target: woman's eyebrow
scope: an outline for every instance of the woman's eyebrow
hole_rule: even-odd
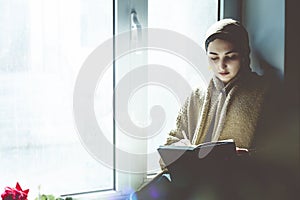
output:
[[[219,55],[217,53],[213,52],[207,52],[210,54],[215,55]]]
[[[237,53],[239,52],[235,50],[231,50],[227,52],[225,52],[225,55],[233,53]],[[208,54],[214,55],[218,55],[218,53],[212,52],[209,51]]]
[[[234,50],[232,50],[227,52],[226,51],[225,55],[232,53],[238,53],[238,51]]]

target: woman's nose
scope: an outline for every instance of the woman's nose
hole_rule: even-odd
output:
[[[227,67],[226,63],[224,59],[220,59],[219,64],[219,68],[223,69]]]

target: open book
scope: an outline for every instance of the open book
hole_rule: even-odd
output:
[[[173,163],[179,159],[194,159],[192,160],[199,159],[229,159],[234,156],[236,155],[236,147],[235,142],[231,139],[227,139],[229,140],[223,140],[211,142],[202,143],[198,145],[184,146],[175,146],[169,145],[165,146],[161,146],[157,149],[162,159],[166,165],[169,165]],[[185,157],[183,158],[180,157]]]
[[[198,148],[213,147],[213,146],[228,145],[234,145],[235,147],[235,143],[233,139],[228,139],[226,140],[222,140],[211,142],[207,142],[196,145],[184,146],[180,146],[166,145],[160,146],[159,149],[177,149],[190,150],[194,150]]]
[[[203,143],[198,145],[190,146],[161,146],[157,149],[170,174],[172,179],[176,179],[180,182],[185,181],[191,181],[198,177],[199,178],[206,173],[211,174],[220,171],[220,167],[225,168],[229,166],[236,157],[236,149],[235,142],[231,139],[229,140],[222,140],[220,141]]]

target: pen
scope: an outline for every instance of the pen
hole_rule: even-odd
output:
[[[188,139],[186,134],[184,130],[182,130],[182,132],[184,139]]]

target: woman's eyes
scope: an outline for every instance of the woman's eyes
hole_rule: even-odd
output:
[[[223,59],[228,60],[234,60],[238,58],[238,55],[233,55],[231,56],[227,56]],[[219,59],[219,57],[210,57],[211,60],[215,61]]]
[[[233,60],[237,58],[239,56],[235,55],[231,55],[233,56],[228,56],[229,61],[230,60]]]

